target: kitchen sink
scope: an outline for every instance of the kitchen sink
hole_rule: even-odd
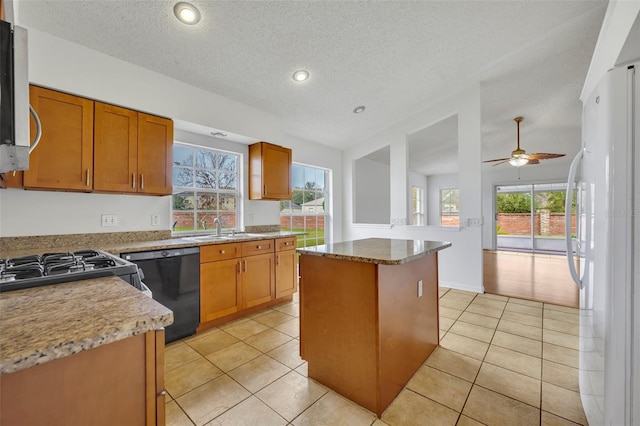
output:
[[[233,235],[229,234],[219,236],[212,234],[192,236],[182,237],[181,239],[189,241],[195,241],[204,242],[208,241],[231,240],[236,240],[252,238],[260,237],[264,237],[264,234],[242,233],[238,233]]]
[[[182,237],[181,239],[189,241],[212,241],[229,239],[229,236],[204,235],[198,235],[200,236],[196,236]]]
[[[233,236],[229,235],[230,236],[226,236],[230,239],[240,239],[249,238],[261,237],[265,236],[261,234],[241,233],[238,233]]]

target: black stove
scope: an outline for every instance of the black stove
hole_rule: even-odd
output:
[[[81,250],[76,252],[47,253],[40,255],[32,255],[14,258],[0,259],[0,292],[56,284],[73,281],[110,276],[118,276],[140,290],[146,289],[140,278],[137,265],[108,253],[95,250]]]

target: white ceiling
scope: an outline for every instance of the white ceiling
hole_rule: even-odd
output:
[[[342,149],[354,144],[476,81],[481,83],[483,159],[508,156],[515,147],[514,116],[523,115],[521,142],[526,152],[577,152],[580,142],[581,104],[578,100],[606,8],[605,1],[249,1],[193,0],[202,13],[202,21],[193,27],[180,24],[173,15],[174,1],[52,0],[14,0],[16,16],[19,22],[280,116],[288,134]],[[295,83],[290,76],[298,68],[308,69],[312,77],[305,83]],[[352,114],[357,105],[366,105],[364,114]]]

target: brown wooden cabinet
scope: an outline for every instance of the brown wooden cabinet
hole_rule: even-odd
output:
[[[172,194],[172,157],[173,135],[173,120],[142,113],[138,113],[138,156],[139,192],[150,194],[167,195]]]
[[[296,237],[281,238],[276,240],[275,268],[276,286],[276,298],[284,297],[291,295],[297,291],[298,274],[297,267]]]
[[[264,142],[259,142],[249,146],[249,199],[274,200],[286,200],[291,199],[292,193],[291,173],[292,159],[292,153],[291,149]]]
[[[173,124],[171,120],[112,105],[95,102],[95,121],[94,140],[95,160],[94,191],[136,193],[167,195],[172,193],[172,164]]]
[[[172,193],[172,164],[173,124],[172,120],[35,86],[30,86],[30,102],[41,118],[43,131],[40,143],[30,157],[30,168],[24,174],[23,183],[19,177],[9,180],[8,187],[20,187],[42,189],[149,194],[154,195],[168,195]],[[35,134],[35,126],[32,119],[31,133]]]
[[[239,270],[241,262],[237,259],[202,263],[200,267],[200,280],[201,284],[200,289],[200,321],[203,323],[228,315],[238,312],[241,309],[242,299]]]
[[[275,281],[274,258],[274,239],[246,242],[242,244],[243,260],[242,276],[243,308],[250,308],[265,303],[269,302],[275,298]]]
[[[132,110],[95,101],[94,148],[95,156],[94,189],[98,191],[131,192],[137,192],[138,183],[137,170],[138,152],[137,148],[138,132],[138,113]]]
[[[30,155],[29,168],[24,174],[24,187],[31,188],[56,189],[82,191],[91,191],[93,187],[93,134],[94,102],[88,99],[36,86],[30,86],[30,103],[40,118],[42,125],[42,137],[39,144]],[[35,134],[35,124],[31,119],[31,134]]]
[[[200,320],[202,324],[243,311],[260,305],[267,304],[275,299],[274,239],[239,243],[218,244],[201,247],[200,256],[201,261],[200,270]]]
[[[3,174],[4,177],[3,184],[5,188],[23,188],[23,176],[24,172],[20,171],[11,171]]]
[[[16,372],[0,376],[0,425],[50,425],[54,426],[81,425],[163,426],[165,421],[164,359],[164,329],[131,337]]]

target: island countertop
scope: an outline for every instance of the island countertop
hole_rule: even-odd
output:
[[[7,374],[40,364],[170,325],[173,321],[173,312],[117,277],[98,278],[0,293],[0,374]]]
[[[450,242],[376,238],[365,239],[300,248],[296,250],[302,254],[326,257],[368,263],[391,265],[402,264],[452,246]]]

